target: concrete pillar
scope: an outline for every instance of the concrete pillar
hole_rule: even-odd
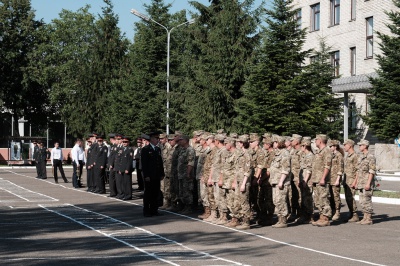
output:
[[[348,96],[348,92],[345,92],[344,95],[344,123],[343,134],[343,138],[344,140],[348,139],[348,131],[349,127],[348,123],[349,119],[349,109]]]

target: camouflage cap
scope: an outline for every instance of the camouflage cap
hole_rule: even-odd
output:
[[[168,140],[173,140],[175,138],[175,134],[172,134],[168,135]]]
[[[286,136],[279,136],[276,138],[276,142],[280,144],[284,144],[288,139],[288,137]],[[289,138],[290,140],[290,137]]]
[[[339,146],[340,144],[341,143],[337,140],[329,140],[328,143],[329,148],[331,146]]]
[[[199,137],[203,140],[207,140],[208,138],[208,134],[204,133]]]
[[[354,146],[355,144],[355,143],[352,139],[348,139],[344,141],[343,145],[349,144],[347,145]]]
[[[235,145],[236,139],[231,137],[227,137],[224,142],[226,144]]]
[[[325,142],[328,138],[327,135],[323,134],[319,134],[315,136],[317,137],[315,139],[325,140]]]
[[[297,134],[292,134],[291,141],[292,141],[296,140],[300,143],[302,139],[302,136]]]
[[[289,141],[290,142],[291,141],[291,137],[289,136],[283,136],[283,137],[285,141]]]
[[[207,141],[209,139],[213,139],[214,140],[215,139],[215,135],[211,133],[209,134],[207,134]]]
[[[306,139],[302,138],[304,139],[301,141],[301,146],[311,146],[311,140],[310,139]]]
[[[161,133],[159,136],[160,139],[163,139],[167,137],[166,133]]]
[[[196,130],[197,131],[193,131],[193,136],[197,136],[198,135],[198,131]]]
[[[271,138],[272,136],[272,134],[267,132],[263,134],[262,137],[265,138]]]
[[[310,142],[312,138],[309,136],[305,136],[301,139],[306,140],[310,140]]]
[[[206,132],[203,130],[199,130],[198,129],[197,134],[196,136],[200,136],[204,133]]]
[[[368,140],[362,139],[363,140],[359,140],[361,141],[356,144],[358,145],[364,145],[369,146],[370,144]]]
[[[250,133],[250,137],[249,140],[250,142],[259,141],[260,139],[259,135],[256,133]]]
[[[273,134],[271,139],[272,139],[273,142],[277,142],[279,137],[281,136],[274,134]]]
[[[215,135],[215,140],[217,140],[221,142],[225,142],[224,141],[226,137],[226,136],[222,134],[219,134]]]
[[[238,138],[238,142],[239,141],[243,143],[245,143],[249,142],[249,136],[246,134],[242,135],[241,134]]]
[[[217,132],[217,134],[221,134],[225,132],[225,130],[223,129],[218,129]]]
[[[237,139],[238,138],[238,134],[234,132],[231,132],[229,135],[229,137]]]
[[[273,142],[271,137],[266,137],[268,138],[263,138],[262,142],[265,144],[272,144]]]

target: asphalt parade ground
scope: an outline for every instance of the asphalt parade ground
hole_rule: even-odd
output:
[[[76,189],[69,183],[63,183],[61,177],[56,185],[53,178],[41,180],[35,178],[35,169],[0,169],[0,265],[399,265],[400,257],[400,205],[382,204],[374,204],[373,226],[366,226],[337,222],[328,227],[321,228],[310,225],[299,225],[291,224],[287,229],[278,229],[253,225],[250,230],[242,231],[208,223],[196,218],[198,213],[189,216],[163,211],[163,216],[145,218],[142,214],[141,200],[137,191],[132,201],[123,201],[98,194],[88,193],[85,188]],[[71,181],[71,170],[66,169],[67,179]],[[348,214],[345,205],[342,210],[343,218]]]

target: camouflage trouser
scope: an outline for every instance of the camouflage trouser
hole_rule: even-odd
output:
[[[172,202],[176,202],[179,198],[179,181],[177,177],[178,176],[172,176],[174,177],[170,177],[170,197]]]
[[[236,186],[234,197],[234,207],[232,213],[232,217],[234,217],[240,219],[240,218],[251,219],[252,215],[249,200],[250,187],[250,183],[246,183],[246,187],[245,192],[241,192],[240,190],[241,182],[238,182]]]
[[[286,217],[288,214],[288,197],[289,189],[290,185],[284,185],[282,190],[276,184],[273,188],[273,202],[276,208],[276,213],[278,216],[282,216]]]
[[[356,190],[350,187],[348,184],[344,183],[343,182],[343,186],[345,194],[346,202],[348,206],[350,214],[351,213],[357,212],[357,207],[355,199],[355,194]]]
[[[257,184],[257,180],[254,176],[250,179],[252,180],[250,187],[249,195],[250,205],[253,211],[257,212],[257,216],[259,213],[259,208],[257,202],[258,195],[259,189],[259,185]]]
[[[261,216],[270,215],[274,214],[275,207],[273,203],[272,190],[272,186],[268,185],[261,185],[260,187],[259,185],[258,200],[258,205],[260,210]]]
[[[289,211],[294,214],[299,214],[300,210],[300,207],[302,204],[301,190],[299,186],[298,187],[299,180],[297,179],[292,179],[290,185],[288,195],[289,193],[289,201],[291,209]]]
[[[219,193],[220,187],[219,189],[218,183],[214,182],[213,185],[214,198],[215,202],[216,208],[218,208],[220,203],[219,200]]]
[[[164,200],[168,202],[171,201],[170,183],[170,179],[169,177],[165,177],[161,182],[161,191],[162,191],[164,196]]]
[[[363,214],[364,213],[372,214],[373,213],[372,198],[373,194],[373,190],[372,189],[370,190],[361,189],[360,191],[359,189],[359,202],[362,207]]]
[[[332,215],[332,211],[330,205],[330,195],[328,185],[322,186],[316,184],[314,192],[314,202],[320,213],[320,214],[329,217],[333,216]]]
[[[313,187],[308,185],[305,187],[301,186],[302,207],[302,212],[309,215],[312,215],[314,211],[313,200]]]
[[[199,201],[201,202],[204,207],[208,207],[210,206],[208,198],[208,189],[206,184],[205,184],[200,180],[198,180],[198,186],[200,190],[200,197]]]
[[[331,195],[330,200],[330,205],[333,213],[334,210],[340,210],[341,206],[340,191],[340,186],[338,187],[334,185],[329,185],[329,191]]]
[[[227,204],[227,197],[228,189],[222,188],[219,187],[219,194],[218,198],[219,198],[218,206],[218,210],[221,212],[226,212],[228,211]]]
[[[181,200],[183,204],[187,205],[191,205],[193,202],[193,181],[192,179],[182,178],[184,179],[179,179],[179,195]]]
[[[217,207],[214,195],[214,186],[208,186],[207,184],[207,196],[209,204],[210,209],[212,210],[216,210],[217,208]]]
[[[226,190],[226,201],[227,209],[230,211],[231,215],[232,216],[233,216],[235,199],[235,190],[229,189],[230,190]]]

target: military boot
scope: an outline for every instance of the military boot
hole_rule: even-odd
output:
[[[165,200],[164,203],[165,204],[158,209],[164,210],[167,210],[171,205],[171,201]]]
[[[184,215],[191,214],[193,213],[192,206],[191,204],[186,204],[182,211],[179,212],[179,213]]]
[[[320,222],[322,218],[322,214],[320,214],[319,219],[315,221],[310,222],[312,223],[312,225],[316,226],[318,222]]]
[[[287,223],[287,217],[283,216],[281,216],[277,218],[279,218],[279,219],[278,223],[277,223],[271,226],[274,228],[286,228],[288,226]]]
[[[348,220],[349,223],[358,222],[360,221],[358,220],[360,220],[358,215],[357,212],[355,212],[351,215],[353,216]]]
[[[203,219],[205,219],[209,217],[211,213],[211,209],[208,207],[204,207],[204,213],[200,215],[198,215],[198,218]]]
[[[332,221],[338,221],[340,218],[340,211],[341,210],[337,209],[333,217],[332,216]]]
[[[246,230],[250,229],[250,219],[246,218],[244,218],[242,223],[240,225],[236,226],[236,229],[242,230]]]
[[[228,221],[227,212],[221,212],[220,215],[220,219],[214,224],[220,225],[224,225],[224,224],[228,223]]]
[[[240,225],[240,224],[237,218],[235,217],[233,217],[230,222],[226,223],[225,226],[228,227],[234,228],[239,225]]]
[[[174,203],[172,203],[170,207],[165,210],[173,212],[178,212],[179,210],[178,206],[175,201]]]
[[[360,223],[362,225],[372,225],[373,223],[372,218],[372,214],[368,213],[364,213],[365,220],[364,218]]]
[[[319,227],[329,226],[330,224],[329,217],[325,216],[326,215],[321,215],[322,218],[319,222],[318,221],[316,225]]]
[[[211,213],[209,217],[205,219],[202,219],[207,222],[212,222],[217,220],[218,219],[217,215],[217,211],[215,210],[211,210]]]

